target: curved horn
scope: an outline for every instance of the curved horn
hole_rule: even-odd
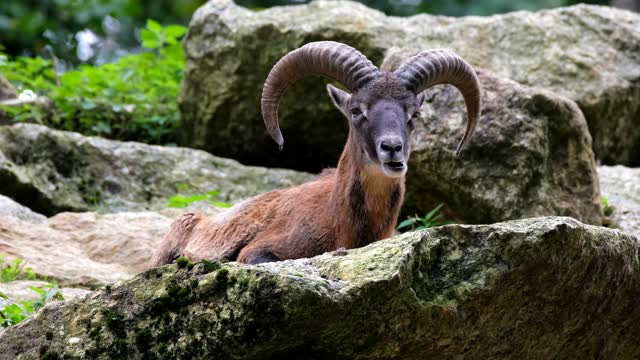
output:
[[[435,49],[421,52],[411,58],[394,72],[408,89],[417,94],[435,85],[446,83],[454,85],[463,96],[467,110],[467,125],[464,135],[457,148],[455,153],[457,157],[462,149],[469,141],[475,130],[477,122],[480,117],[481,103],[480,84],[477,76],[472,66],[452,51],[444,49]]]
[[[324,76],[341,83],[353,92],[378,76],[379,70],[367,58],[354,48],[341,43],[330,41],[311,42],[290,52],[280,59],[274,66],[266,79],[262,94],[261,106],[264,122],[269,133],[282,149],[283,141],[278,122],[278,106],[281,97],[288,87],[296,81],[304,77],[314,75]]]

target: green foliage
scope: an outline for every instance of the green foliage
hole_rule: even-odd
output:
[[[33,301],[20,301],[19,304],[11,304],[6,306],[0,310],[0,326],[6,327],[19,323],[50,301],[57,300],[64,300],[64,299],[57,284],[49,283],[41,288],[32,286],[28,288],[40,294],[40,299]],[[5,298],[7,297],[0,293],[1,296]]]
[[[216,190],[212,190],[204,194],[189,195],[185,196],[181,195],[176,195],[169,198],[167,206],[171,208],[186,208],[191,204],[195,202],[202,201],[209,201],[212,205],[223,208],[228,208],[232,206],[230,203],[222,202],[215,199],[220,192]],[[188,186],[185,184],[179,184],[178,189],[182,191],[188,190]]]
[[[56,77],[52,62],[38,58],[20,57],[10,62],[6,55],[0,57],[0,70],[20,91],[30,89],[52,100],[56,110],[48,110],[37,104],[31,104],[20,107],[3,107],[15,121],[36,121],[56,128],[123,140],[131,140],[159,144],[171,142],[173,132],[179,125],[179,112],[177,106],[177,98],[184,65],[184,55],[179,39],[186,31],[185,27],[174,25],[163,27],[150,19],[142,43],[151,51],[124,57],[114,63],[95,67],[86,65]]]
[[[611,205],[610,205],[607,197],[603,195],[601,195],[601,207],[603,215],[608,216],[612,215],[613,212],[615,208]]]
[[[130,50],[137,47],[136,30],[143,27],[147,18],[154,18],[163,23],[187,24],[192,14],[206,0],[87,0],[1,0],[0,5],[0,42],[11,55],[44,55],[50,53],[49,49],[64,62],[79,62],[76,56],[76,40],[74,35],[81,30],[89,29],[101,37],[108,37],[111,45],[116,44],[106,59],[112,58],[123,51]],[[115,27],[107,25],[114,22],[118,23]]]
[[[33,280],[36,278],[35,274],[31,268],[23,266],[23,259],[17,258],[10,262],[5,263],[5,256],[0,254],[0,283],[4,283],[9,282],[16,280],[20,280],[24,279],[29,280]]]
[[[415,231],[424,229],[443,225],[450,224],[450,222],[441,222],[443,215],[439,213],[444,204],[440,204],[428,213],[422,217],[415,215],[406,219],[398,224],[397,230],[401,230],[404,232],[411,231]]]

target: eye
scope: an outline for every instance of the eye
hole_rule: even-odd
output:
[[[362,111],[358,108],[354,108],[351,110],[352,116],[356,117],[362,115]]]
[[[408,119],[407,124],[411,130],[413,130],[415,126],[415,122],[417,118],[421,115],[420,112],[416,112]]]

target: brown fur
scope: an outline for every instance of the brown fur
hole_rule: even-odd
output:
[[[175,221],[152,260],[150,265],[157,266],[170,262],[179,256],[185,256],[194,261],[205,259],[219,260],[224,259],[253,263],[277,259],[289,259],[310,257],[340,248],[355,248],[391,236],[395,227],[404,194],[404,178],[385,178],[378,166],[366,165],[350,134],[337,168],[333,171],[326,171],[317,179],[293,188],[272,191],[253,198],[229,210],[232,214],[211,218],[191,213],[187,213]]]
[[[422,103],[423,96],[416,96],[407,90],[391,75],[385,74],[351,95],[329,85],[327,90],[334,103],[349,119],[349,136],[336,169],[324,171],[316,180],[288,189],[272,191],[255,197],[235,206],[226,213],[216,217],[208,217],[190,213],[184,215],[174,223],[151,261],[152,267],[170,262],[180,255],[195,261],[206,259],[220,260],[225,259],[251,263],[310,257],[341,248],[357,248],[391,236],[396,225],[404,194],[404,176],[409,155],[411,132],[410,116]],[[402,150],[391,151],[383,150],[381,144],[386,139],[394,139]],[[403,168],[390,175],[389,162],[402,162]],[[365,110],[352,116],[353,108],[360,106]]]

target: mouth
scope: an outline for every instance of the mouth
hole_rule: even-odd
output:
[[[397,171],[404,169],[404,163],[402,162],[392,161],[388,161],[390,162],[386,162],[385,165],[386,166],[391,169]]]
[[[392,177],[404,176],[404,175],[406,171],[406,166],[404,162],[394,161],[388,161],[390,162],[385,162],[383,166],[383,169],[386,175]]]

